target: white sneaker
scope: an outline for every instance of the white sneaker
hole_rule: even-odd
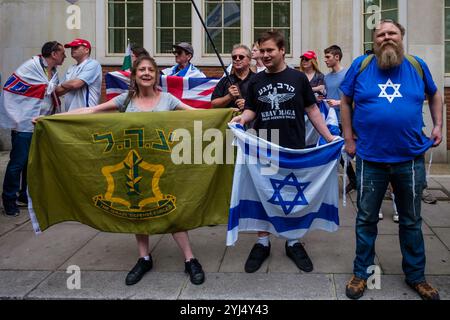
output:
[[[400,222],[399,221],[399,216],[397,212],[395,213],[394,213],[393,217],[393,221],[396,223]]]
[[[382,212],[380,208],[379,214],[379,218],[381,221],[384,217]]]

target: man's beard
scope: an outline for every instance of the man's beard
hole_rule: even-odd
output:
[[[403,43],[399,42],[398,44],[393,41],[386,41],[380,45],[374,44],[374,52],[377,58],[378,66],[382,69],[389,69],[398,66],[402,63],[404,56],[404,50]]]

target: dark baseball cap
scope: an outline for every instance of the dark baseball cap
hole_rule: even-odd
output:
[[[190,44],[186,42],[183,42],[173,45],[173,48],[180,49],[181,49],[192,55],[194,55],[194,50],[191,44]]]

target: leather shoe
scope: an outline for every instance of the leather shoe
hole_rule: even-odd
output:
[[[313,270],[313,266],[312,262],[306,252],[306,251],[300,242],[295,243],[293,246],[288,246],[287,241],[285,244],[285,248],[287,256],[294,262],[299,269],[306,272],[310,272]]]
[[[271,245],[269,242],[269,246],[265,246],[259,243],[256,243],[253,247],[247,259],[245,266],[245,272],[250,273],[256,272],[261,266],[265,260],[270,254],[270,251]]]
[[[139,258],[136,264],[127,275],[125,282],[126,282],[126,285],[133,285],[140,281],[146,272],[150,271],[152,269],[153,265],[152,258],[149,254],[150,258],[148,261],[143,258]]]
[[[193,258],[189,260],[191,261],[185,262],[185,271],[188,275],[189,273],[191,283],[198,285],[203,283],[205,279],[205,275],[201,265],[197,259]]]

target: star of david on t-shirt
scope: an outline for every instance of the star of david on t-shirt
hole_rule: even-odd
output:
[[[391,103],[393,102],[395,98],[401,98],[403,97],[399,90],[401,85],[402,84],[394,84],[391,79],[388,79],[386,83],[387,84],[378,84],[381,90],[381,92],[378,97],[383,98],[383,97],[388,99],[387,100]],[[388,94],[387,91],[388,87],[394,89],[394,92],[392,94]]]

